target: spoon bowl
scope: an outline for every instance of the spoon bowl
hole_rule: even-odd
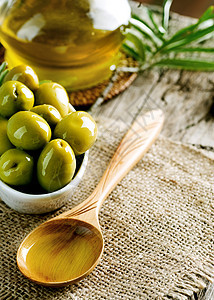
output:
[[[87,199],[71,210],[47,221],[35,229],[24,239],[19,248],[17,254],[17,264],[22,273],[31,280],[39,284],[49,286],[62,286],[76,282],[88,275],[97,265],[103,253],[103,239],[98,219],[98,214],[102,204],[109,194],[122,179],[135,165],[149,149],[157,137],[161,130],[164,118],[161,110],[155,110],[138,117],[134,122],[118,147],[99,183],[91,195]]]
[[[33,281],[40,284],[57,287],[77,282],[78,281],[90,273],[96,266],[103,251],[103,238],[101,233],[97,228],[90,224],[82,221],[69,218],[59,218],[61,219],[52,220],[43,224],[38,227],[28,235],[28,238],[23,241],[19,249],[18,254],[19,259],[18,262],[19,267],[22,273]]]

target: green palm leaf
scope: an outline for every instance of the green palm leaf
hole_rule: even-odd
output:
[[[191,47],[187,48],[189,47],[184,48],[180,47],[181,48],[177,48],[173,49],[173,52],[179,53],[188,52],[196,52],[209,53],[213,53],[214,55],[214,48],[210,48],[198,47]]]
[[[163,11],[162,26],[165,31],[169,30],[168,29],[169,21],[169,16],[170,10],[173,0],[165,0],[163,6]]]
[[[214,32],[214,25],[213,25],[209,27],[198,31],[189,33],[189,35],[186,35],[186,37],[177,41],[173,43],[165,43],[156,51],[159,52],[161,52],[160,51],[164,53],[172,50],[178,47],[184,46],[189,44],[200,39],[205,37],[209,34],[213,32]]]
[[[145,23],[133,18],[131,18],[130,23],[134,29],[135,28],[138,31],[144,36],[150,40],[154,45],[156,48],[161,45],[161,42],[158,36],[152,31],[150,27],[148,27]]]
[[[5,69],[7,70],[2,71],[0,74],[0,87],[2,85],[4,78],[9,71],[10,70]]]
[[[154,63],[153,66],[158,66],[172,68],[188,70],[197,71],[210,71],[214,70],[214,62],[210,61],[201,60],[185,59],[164,59]]]
[[[146,11],[148,16],[153,26],[153,29],[154,31],[161,40],[163,41],[165,40],[163,36],[165,32],[165,31],[162,26],[160,26],[156,23],[154,19],[153,13],[147,6]]]
[[[123,50],[140,62],[140,69],[143,70],[155,66],[173,68],[181,68],[187,70],[202,70],[209,71],[214,70],[214,56],[213,58],[214,48],[203,47],[202,41],[204,42],[214,35],[214,6],[209,7],[198,20],[197,22],[179,30],[174,34],[171,37],[169,33],[170,19],[170,8],[173,0],[164,0],[163,7],[161,24],[158,24],[155,20],[153,11],[149,8],[145,9],[150,22],[143,20],[137,15],[133,14],[131,19],[129,28],[126,33],[126,39],[123,45]],[[193,53],[195,57],[187,58],[180,57],[182,53]],[[196,55],[197,53],[206,54],[207,60]]]

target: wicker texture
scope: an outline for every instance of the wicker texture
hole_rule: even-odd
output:
[[[96,86],[89,89],[72,92],[69,93],[69,95],[70,103],[75,106],[81,107],[82,106],[86,107],[91,105],[95,102],[97,98],[101,96],[103,92],[110,82],[111,79],[110,79]],[[137,76],[137,73],[121,72],[120,71],[110,90],[104,98],[104,102],[111,99],[119,94],[125,90],[134,81]],[[137,66],[137,62],[130,57],[126,56],[123,54],[119,63],[119,67],[133,67]]]

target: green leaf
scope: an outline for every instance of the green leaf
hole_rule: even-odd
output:
[[[8,69],[5,70],[0,73],[0,87],[2,85],[4,78],[9,71]]]
[[[214,19],[214,6],[210,6],[203,14],[199,19],[197,23],[198,25],[201,24],[201,23],[206,21],[210,19]]]
[[[0,66],[0,73],[6,69],[7,65],[6,61],[5,63],[4,61]]]
[[[163,53],[168,52],[176,48],[187,45],[194,41],[196,41],[207,36],[209,34],[213,32],[214,32],[214,25],[213,25],[209,27],[195,32],[188,32],[190,33],[186,35],[185,38],[172,42],[172,40],[166,41],[157,51],[157,52],[161,52]]]
[[[132,18],[131,17],[130,23],[134,29],[135,28],[138,31],[144,36],[148,38],[155,46],[156,47],[160,46],[163,43],[160,40],[150,28],[145,25],[146,24],[136,19]]]
[[[158,66],[171,68],[188,70],[195,71],[213,71],[214,69],[214,62],[212,61],[195,60],[191,59],[163,59],[159,61],[154,63],[153,66]]]
[[[208,8],[198,21],[197,23],[187,26],[184,28],[183,28],[174,34],[166,43],[166,45],[170,44],[185,38],[190,35],[190,34],[195,32],[195,31],[199,26],[200,25],[208,20],[213,19],[214,19],[214,6],[212,6]]]
[[[199,52],[210,53],[214,53],[214,48],[210,48],[196,47],[192,47],[188,48],[177,48],[173,49],[173,52],[179,53],[186,52]]]
[[[213,56],[210,60],[195,56],[188,58],[180,58],[176,55],[183,52],[192,54],[197,53],[201,53],[214,54],[214,48],[203,48],[202,41],[207,40],[214,32],[214,6],[208,8],[197,22],[178,31],[171,37],[167,40],[163,32],[167,33],[169,24],[169,13],[172,2],[172,0],[165,0],[164,2],[162,18],[162,27],[158,25],[154,18],[153,12],[148,8],[146,9],[149,20],[147,23],[138,16],[133,15],[130,22],[131,31],[129,30],[127,34],[127,39],[123,46],[124,51],[135,58],[135,59],[141,63],[140,69],[143,70],[155,66],[189,70],[214,71],[214,65]]]
[[[153,31],[153,29],[147,22],[143,20],[137,15],[132,13],[132,16],[131,17],[136,20],[140,21],[142,23],[149,29],[152,31]]]
[[[159,27],[154,20],[153,14],[151,10],[147,7],[145,8],[148,16],[150,20],[157,32],[159,32]]]
[[[145,50],[144,45],[142,41],[137,35],[133,34],[131,30],[128,30],[128,34],[127,32],[126,39],[127,37],[128,41],[133,43],[134,47],[135,49],[136,47],[137,52],[141,58],[142,61],[146,60],[145,59]]]
[[[122,44],[122,49],[125,50],[123,51],[132,57],[136,60],[140,62],[141,60],[141,58],[137,52],[132,48],[125,43]]]
[[[163,10],[162,25],[163,29],[166,31],[168,30],[169,20],[169,14],[170,10],[173,0],[165,0],[163,6]]]
[[[154,31],[161,40],[164,41],[163,35],[165,31],[163,31],[163,28],[158,26],[159,25],[155,22],[152,11],[147,7],[146,6],[146,11],[149,18],[154,27],[153,31]]]

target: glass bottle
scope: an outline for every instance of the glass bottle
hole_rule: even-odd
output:
[[[122,39],[122,31],[123,25],[127,25],[130,17],[130,7],[127,0],[52,0],[48,1],[40,0],[0,0],[0,41],[6,49],[5,59],[8,63],[10,68],[22,63],[30,65],[36,71],[39,76],[40,80],[52,80],[61,84],[69,90],[74,90],[87,88],[95,85],[110,77],[112,71],[117,63],[119,56],[119,50]]]

